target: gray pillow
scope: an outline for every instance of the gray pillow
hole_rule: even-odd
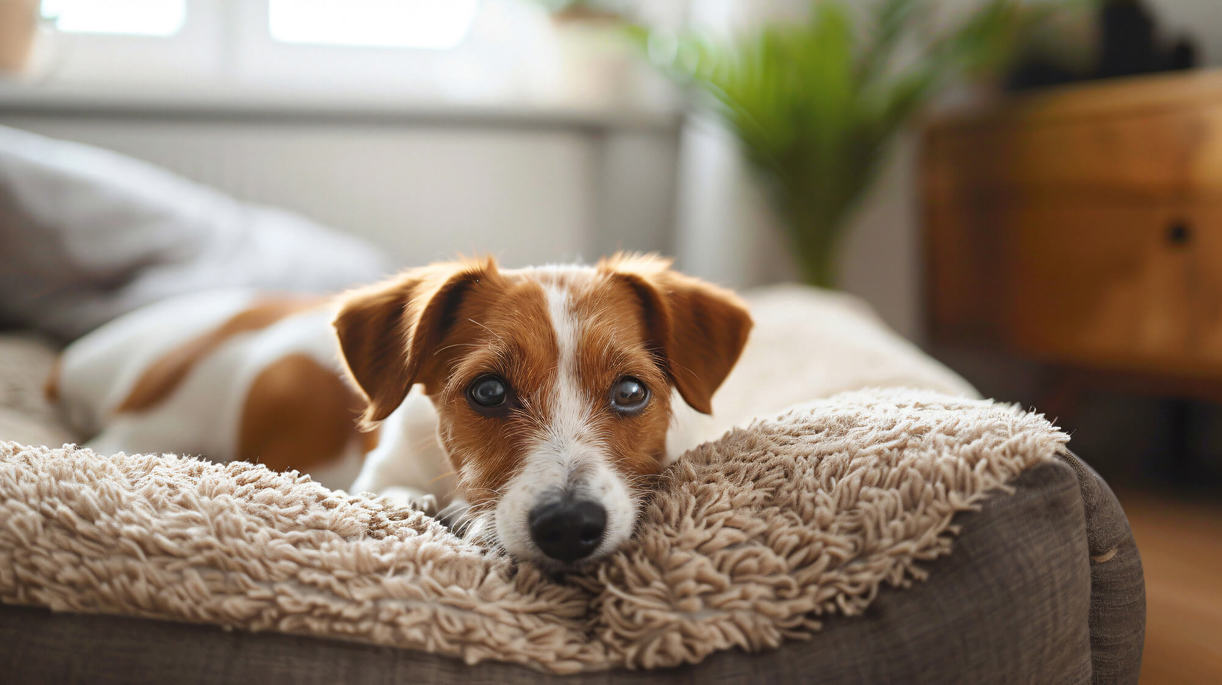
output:
[[[245,203],[142,162],[81,144],[55,140],[0,126],[0,327],[32,329],[66,342],[123,313],[168,296],[214,287],[247,286],[283,291],[327,292],[376,279],[390,269],[385,259],[373,246],[283,211]]]

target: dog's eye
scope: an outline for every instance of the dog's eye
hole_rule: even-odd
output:
[[[640,412],[647,404],[650,398],[649,389],[638,379],[630,377],[624,377],[616,382],[611,391],[611,404],[613,409],[621,414],[630,415]]]
[[[493,375],[486,375],[478,378],[469,385],[467,391],[467,398],[473,409],[484,414],[494,413],[506,404],[509,393],[509,385],[503,378]]]

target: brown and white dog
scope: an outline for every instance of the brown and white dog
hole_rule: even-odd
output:
[[[672,271],[667,261],[649,256],[619,255],[594,265],[500,270],[491,259],[430,265],[331,300],[267,299],[250,292],[218,291],[168,300],[126,315],[75,342],[64,352],[54,390],[71,421],[97,436],[89,445],[100,451],[171,451],[260,461],[275,469],[298,469],[329,486],[466,506],[469,536],[501,547],[518,559],[565,564],[601,557],[627,540],[652,479],[683,446],[681,400],[699,412],[710,413],[712,396],[742,353],[752,322],[743,304],[725,290]]]

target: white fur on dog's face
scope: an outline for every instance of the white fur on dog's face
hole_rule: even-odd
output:
[[[422,383],[437,412],[438,437],[458,478],[462,497],[470,504],[468,530],[476,537],[502,547],[517,559],[552,562],[531,538],[530,512],[553,501],[597,503],[606,512],[606,526],[596,548],[583,547],[582,561],[608,554],[630,538],[641,504],[667,459],[666,444],[672,388],[697,410],[709,412],[711,395],[736,361],[750,328],[750,317],[732,294],[667,270],[667,262],[649,257],[617,257],[593,267],[551,267],[501,271],[491,262],[431,266],[351,296],[335,324],[350,371],[369,399],[366,422],[378,422],[398,406],[413,382]],[[628,411],[612,402],[613,391],[625,378],[644,388],[648,401]],[[492,408],[477,403],[472,393],[479,381],[495,377],[508,399]],[[395,351],[406,342],[406,355]]]
[[[631,493],[621,474],[614,471],[608,441],[599,438],[589,398],[584,396],[577,370],[577,351],[582,332],[570,290],[560,283],[544,287],[548,305],[548,313],[557,344],[558,366],[554,378],[552,410],[524,456],[521,471],[507,483],[500,501],[495,508],[495,531],[502,545],[517,558],[538,559],[542,556],[531,538],[528,523],[529,511],[550,497],[557,497],[566,492],[579,498],[597,501],[607,511],[607,527],[602,542],[589,558],[596,558],[619,547],[631,535],[639,498]]]

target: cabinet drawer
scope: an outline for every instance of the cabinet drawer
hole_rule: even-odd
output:
[[[1196,205],[1185,212],[1185,227],[1189,232],[1187,241],[1191,258],[1189,278],[1192,289],[1190,304],[1192,327],[1190,337],[1191,357],[1200,359],[1207,369],[1222,369],[1222,204]]]
[[[1010,350],[1041,361],[1222,387],[1222,69],[1187,74],[1116,80],[1007,99],[990,108],[945,115],[927,128],[921,175],[926,230],[927,298],[932,340],[942,344],[972,344]]]
[[[1107,194],[1172,200],[1222,198],[1222,69],[1199,72],[1108,81],[1010,98],[988,109],[971,109],[938,119],[927,128],[926,187],[936,194],[993,191],[1009,194],[1019,190],[1073,194]]]
[[[1069,202],[1023,202],[999,216],[1005,243],[1003,298],[1006,336],[1019,351],[1044,360],[1140,371],[1166,367],[1168,360],[1186,370],[1207,362],[1200,353],[1194,283],[1197,279],[1192,242],[1179,233],[1187,219],[1181,209],[1149,203],[1074,204]],[[1222,355],[1216,361],[1222,367]]]

